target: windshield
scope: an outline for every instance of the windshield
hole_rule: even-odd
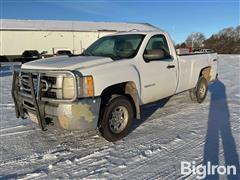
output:
[[[96,56],[109,57],[115,60],[119,59],[128,58],[134,58],[137,53],[142,41],[143,41],[145,35],[139,34],[132,34],[128,35],[122,35],[108,36],[100,38],[84,51],[82,55],[85,56]]]

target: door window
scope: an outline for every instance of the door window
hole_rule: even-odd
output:
[[[169,49],[168,44],[164,35],[154,35],[149,41],[145,49],[144,54],[156,54],[156,53],[158,54],[163,53],[164,55],[162,59],[160,59],[158,60],[169,59],[171,58]]]

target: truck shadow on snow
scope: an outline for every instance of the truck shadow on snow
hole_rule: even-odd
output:
[[[169,97],[168,97],[152,103],[144,105],[141,108],[141,119],[139,120],[135,120],[132,125],[130,132],[131,133],[136,130],[136,129],[147,121],[149,120],[149,119],[155,112],[156,111],[161,108],[165,107],[165,106],[171,98],[173,96]],[[162,115],[161,117],[163,117]]]
[[[225,166],[229,166],[234,165],[236,168],[237,175],[228,175],[227,178],[230,179],[239,179],[239,158],[237,153],[236,146],[234,138],[232,134],[231,128],[230,115],[228,107],[226,94],[225,89],[225,85],[220,81],[218,79],[214,84],[209,85],[209,90],[211,94],[211,98],[210,105],[208,120],[208,127],[205,142],[203,162],[204,165],[207,165],[207,162],[209,162],[213,165],[220,165],[219,159],[220,149],[220,143],[222,143],[225,162]],[[213,175],[207,175],[206,179],[219,179],[219,174]]]

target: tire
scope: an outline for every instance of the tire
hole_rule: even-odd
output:
[[[206,79],[205,79],[202,75],[199,79],[197,84],[196,87],[190,90],[189,91],[190,96],[191,100],[195,102],[202,103],[205,99],[207,94],[208,88],[208,83]]]
[[[121,96],[113,97],[115,98],[110,98],[107,103],[102,109],[102,116],[101,120],[99,124],[99,132],[100,130],[102,136],[108,141],[113,142],[121,139],[127,135],[131,127],[132,122],[134,117],[134,111],[133,106],[130,100],[125,96],[119,95]]]

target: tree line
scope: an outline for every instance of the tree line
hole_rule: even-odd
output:
[[[183,48],[192,47],[193,51],[195,49],[201,49],[203,48],[212,49],[218,53],[221,54],[240,54],[240,26],[235,27],[237,28],[231,27],[222,29],[222,30],[217,33],[212,35],[208,38],[205,37],[203,33],[199,32],[194,32],[189,35],[184,42],[176,45],[176,48]]]

